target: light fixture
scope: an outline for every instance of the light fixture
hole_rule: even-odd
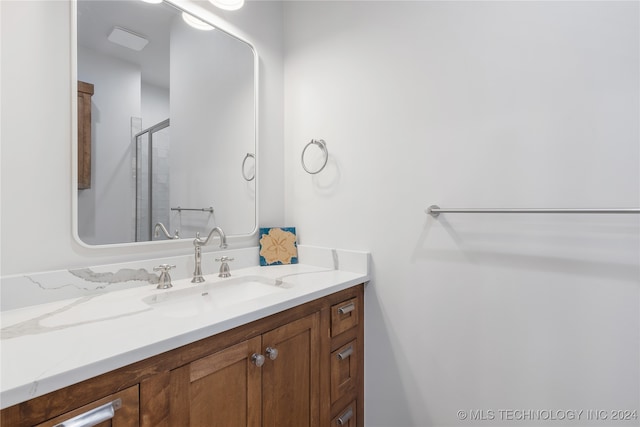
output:
[[[197,30],[209,31],[214,29],[214,27],[191,15],[183,11],[182,16],[183,20],[189,25],[194,28],[199,29]]]
[[[148,40],[145,37],[130,30],[116,26],[108,36],[108,40],[114,43],[127,48],[131,49],[135,51],[140,51],[148,44]]]
[[[236,10],[241,8],[244,4],[244,0],[209,0],[212,4],[219,8],[226,10]]]

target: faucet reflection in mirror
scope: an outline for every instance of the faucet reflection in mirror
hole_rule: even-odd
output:
[[[196,237],[193,242],[195,251],[195,266],[193,276],[192,283],[201,283],[205,281],[204,277],[202,276],[201,263],[201,247],[207,245],[214,234],[218,234],[220,238],[220,248],[227,248],[226,236],[223,230],[219,227],[214,227],[209,233],[205,240],[201,240],[199,232],[196,235]]]
[[[170,235],[168,231],[162,222],[156,223],[154,230],[154,236],[158,238],[161,230],[167,239],[178,239],[180,238],[179,234],[179,230],[175,230],[175,234],[174,235]]]

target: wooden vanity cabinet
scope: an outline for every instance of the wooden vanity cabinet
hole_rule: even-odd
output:
[[[328,392],[330,404],[331,421],[323,424],[327,426],[364,427],[364,344],[363,293],[350,297],[345,294],[343,299],[340,299],[330,307],[330,342],[328,356],[328,367],[324,369],[328,374],[330,385]]]
[[[237,344],[213,354],[194,361],[170,372],[170,425],[221,427],[261,427],[261,369],[253,363],[251,355],[261,353],[261,337],[256,337]]]
[[[319,379],[319,337],[318,314],[316,313],[277,328],[262,335],[242,342],[220,351],[192,362],[171,372],[170,425],[213,427],[252,427],[269,426],[318,427]],[[271,350],[272,357],[266,352],[267,347]]]
[[[263,348],[278,351],[273,361],[266,350],[266,360],[263,366],[262,389],[263,427],[319,427],[320,377],[319,361],[321,350],[319,328],[319,314],[316,313],[282,326],[266,333],[262,336]]]
[[[118,398],[122,399],[122,407],[115,411],[114,419],[97,425],[119,427],[223,427],[291,427],[364,426],[363,299],[364,285],[358,285],[179,348],[5,409],[1,414],[2,427],[53,426],[64,420]]]

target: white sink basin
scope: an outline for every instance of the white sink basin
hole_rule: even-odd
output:
[[[287,285],[278,284],[275,280],[259,276],[244,276],[213,283],[203,283],[184,289],[172,291],[170,290],[143,298],[143,302],[164,315],[171,317],[191,317],[207,312],[213,312],[218,309],[234,305],[271,294],[286,291]]]

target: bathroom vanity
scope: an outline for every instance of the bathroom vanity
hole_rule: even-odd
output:
[[[176,280],[171,290],[156,290],[153,286],[113,292],[93,297],[49,317],[30,307],[3,313],[3,371],[2,400],[17,403],[2,407],[2,426],[54,426],[80,415],[102,417],[109,420],[94,425],[167,427],[184,426],[363,426],[364,285],[369,275],[315,265],[270,266],[238,269],[229,280],[207,275],[207,283],[193,286],[188,279]],[[135,300],[135,304],[123,304],[129,312],[106,318],[99,310],[119,298]],[[30,310],[31,321],[17,322],[9,314]],[[31,346],[38,342],[49,346],[33,353]],[[262,290],[261,286],[276,286],[278,291]],[[95,321],[84,318],[90,311],[97,317]],[[42,319],[37,323],[45,329],[38,330],[32,319]],[[21,374],[12,373],[13,362]],[[56,388],[42,395],[43,388]],[[249,292],[238,298],[235,292]],[[99,351],[110,346],[114,351]],[[26,366],[31,360],[37,366]]]
[[[204,254],[200,273],[200,249],[210,240],[197,237],[216,224],[222,249],[226,234],[245,242],[254,238],[258,228],[258,134],[259,56],[251,43],[233,34],[234,26],[192,2],[166,1],[152,5],[137,1],[100,2],[71,0],[71,104],[78,107],[78,133],[71,140],[71,220],[74,239],[88,258],[128,259],[126,253],[186,253],[194,243],[197,255],[159,259],[2,278],[0,414],[1,426],[141,426],[154,427],[363,426],[363,286],[368,280],[368,253],[297,246],[300,264],[259,267],[257,247]],[[229,278],[219,278],[213,261],[217,256],[235,259]],[[158,289],[169,283],[165,275],[161,280],[154,271],[164,265],[174,279],[170,289]],[[123,35],[144,45],[147,55],[122,39]],[[91,109],[100,113],[100,125],[91,128]],[[98,167],[85,169],[89,156]],[[168,242],[155,232],[160,224]],[[129,248],[121,254],[114,250],[119,245]],[[203,283],[191,283],[191,272]]]

